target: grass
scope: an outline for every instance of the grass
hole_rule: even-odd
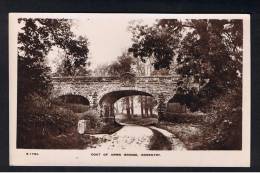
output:
[[[150,118],[135,117],[130,118],[132,119],[127,119],[115,120],[120,123],[132,124],[144,126],[154,125],[158,123],[158,119],[157,118],[153,118],[149,117]]]
[[[159,129],[160,128],[164,129],[172,133],[183,142],[188,150],[198,150],[203,148],[204,142],[203,129],[202,125],[198,124],[186,123],[174,123],[163,121],[161,122],[160,122],[156,125]]]

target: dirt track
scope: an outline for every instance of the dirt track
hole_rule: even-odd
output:
[[[130,150],[138,150],[136,151],[143,150],[185,150],[185,148],[182,142],[173,136],[174,135],[169,132],[152,126],[149,127],[136,125],[124,125],[120,130],[110,135],[106,134],[91,135],[93,136],[100,139],[101,142],[90,147],[92,148],[108,150],[121,150],[125,149]]]

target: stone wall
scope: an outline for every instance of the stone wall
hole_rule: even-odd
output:
[[[53,91],[52,96],[53,98],[68,94],[79,95],[84,97],[88,99],[91,107],[101,110],[102,105],[101,101],[104,96],[109,93],[114,92],[127,90],[128,91],[136,91],[149,94],[154,97],[157,101],[158,112],[163,112],[165,108],[166,103],[174,96],[176,89],[176,76],[165,76],[143,77],[136,77],[131,75],[127,75],[119,77],[84,77],[86,76],[78,77],[52,77],[53,85]]]

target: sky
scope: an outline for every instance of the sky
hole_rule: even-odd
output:
[[[102,16],[102,17],[83,18],[75,19],[73,20],[73,24],[71,29],[76,36],[87,36],[89,43],[89,59],[88,61],[92,64],[89,68],[93,69],[99,65],[108,64],[112,62],[125,51],[130,47],[132,43],[131,38],[132,37],[131,33],[128,29],[129,23],[133,21],[133,18],[129,18],[111,17]],[[52,67],[55,71],[54,62],[61,61],[55,57],[62,52],[55,49],[49,54],[49,60]],[[140,19],[135,20],[144,24],[151,25],[155,22],[155,18],[149,18],[144,20]]]
[[[128,21],[120,21],[115,19],[105,20],[100,19],[96,20],[87,19],[85,20],[75,20],[74,26],[72,30],[76,35],[80,35],[88,37],[89,42],[89,51],[90,49],[89,55],[92,68],[96,67],[97,65],[110,63],[123,53],[127,48],[131,46],[131,33],[127,31]]]
[[[72,30],[76,35],[86,36],[90,42],[89,47],[90,53],[89,51],[91,66],[92,69],[99,65],[104,64],[108,64],[112,62],[125,51],[130,47],[132,43],[131,38],[132,36],[130,31],[128,30],[129,24],[133,19],[112,18],[104,17],[100,17],[95,19],[80,19],[74,20]],[[146,20],[142,20],[142,23],[152,25],[155,21],[155,19],[150,19]]]

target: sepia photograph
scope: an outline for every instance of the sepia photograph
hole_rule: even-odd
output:
[[[10,162],[15,165],[97,165],[102,166],[106,165],[173,166],[249,166],[250,158],[250,30],[250,16],[235,14],[188,15],[180,14],[121,14],[29,13],[11,13],[9,17],[9,25],[10,55],[9,59],[10,77]],[[49,158],[55,154],[58,158]]]

